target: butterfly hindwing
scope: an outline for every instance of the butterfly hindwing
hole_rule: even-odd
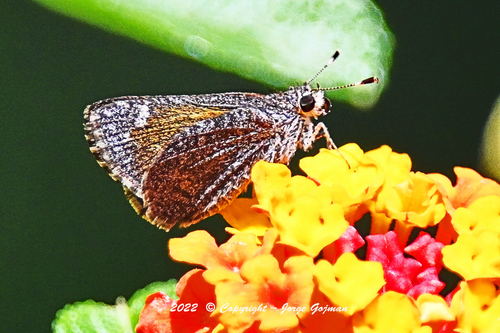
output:
[[[275,123],[271,117],[257,109],[247,108],[228,112],[218,117],[199,122],[176,135],[146,173],[143,183],[143,211],[146,219],[167,230],[179,222],[181,226],[187,226],[219,211],[243,191],[249,181],[251,168],[259,159],[273,161],[276,153]]]

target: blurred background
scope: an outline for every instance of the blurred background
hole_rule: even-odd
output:
[[[171,262],[166,247],[169,238],[183,236],[190,230],[176,228],[168,234],[139,218],[125,199],[120,185],[112,181],[96,163],[85,142],[82,122],[84,106],[101,99],[123,95],[160,94],[192,94],[234,91],[270,93],[270,88],[228,74],[217,72],[188,60],[173,56],[49,11],[30,1],[1,1],[0,22],[0,288],[0,330],[6,332],[48,332],[57,311],[66,304],[89,299],[113,304],[118,296],[129,298],[135,291],[151,282],[179,278],[190,267]],[[436,2],[378,1],[397,42],[390,85],[374,108],[363,112],[344,105],[334,104],[330,115],[324,119],[337,145],[356,141],[365,151],[388,143],[395,151],[408,153],[413,160],[414,170],[443,173],[454,180],[453,166],[476,167],[483,128],[494,103],[500,92],[500,3],[496,0],[479,1]],[[222,235],[225,224],[220,216],[215,216],[194,226]],[[299,154],[292,164],[294,169],[304,154]],[[316,143],[316,150],[324,145],[324,140]]]

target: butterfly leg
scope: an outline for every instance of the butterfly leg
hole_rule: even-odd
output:
[[[314,137],[316,141],[324,136],[327,142],[327,148],[330,149],[336,149],[338,152],[338,148],[331,138],[328,129],[324,123],[320,122],[315,126],[314,133]]]
[[[345,161],[349,167],[350,169],[350,165],[349,163],[342,153],[338,148],[332,139],[329,133],[328,129],[324,123],[320,122],[315,127],[313,135],[314,135],[316,141],[324,136],[327,142],[327,148],[330,149],[335,149],[339,154]]]

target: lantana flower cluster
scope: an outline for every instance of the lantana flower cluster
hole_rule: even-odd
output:
[[[364,153],[356,144],[347,144],[338,151],[325,149],[315,156],[301,159],[300,166],[307,176],[292,176],[286,165],[258,162],[252,170],[253,198],[239,198],[221,213],[232,227],[226,230],[234,235],[220,247],[206,231],[195,231],[182,238],[170,239],[169,252],[173,259],[200,266],[185,274],[179,281],[176,291],[179,299],[172,299],[161,292],[148,296],[136,330],[141,333],[162,332],[456,332],[500,332],[500,185],[468,168],[454,168],[457,178],[455,187],[445,175],[412,172],[409,155],[394,153],[388,145]],[[443,267],[463,278],[453,291],[441,296],[445,283],[439,279]],[[368,213],[371,218],[371,234],[363,238],[355,227],[358,221]],[[410,235],[416,227],[419,232],[415,240],[410,240]],[[363,257],[356,255],[362,248],[367,250]]]

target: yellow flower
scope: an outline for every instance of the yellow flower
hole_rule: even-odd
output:
[[[455,331],[460,332],[476,332],[491,333],[500,332],[500,296],[498,292],[499,286],[486,279],[480,279],[472,281],[464,282],[460,283],[461,291],[462,310],[458,317],[458,323]]]
[[[327,185],[330,189],[333,202],[338,203],[343,207],[345,214],[347,220],[352,224],[360,218],[368,210],[363,205],[364,202],[372,198],[383,183],[384,179],[384,174],[381,166],[368,156],[355,144],[349,144],[340,148],[342,157],[337,151],[322,149],[316,156],[303,158],[300,162],[301,169],[310,177],[322,185]],[[343,156],[348,160],[348,165],[342,156]]]
[[[272,225],[277,229],[280,236],[279,243],[289,245],[301,250],[314,257],[326,246],[339,238],[346,229],[348,224],[344,217],[342,206],[333,202],[330,188],[325,185],[318,185],[313,181],[301,176],[291,177],[287,167],[283,165],[277,165],[261,161],[256,164],[252,170],[252,178],[256,195],[259,200],[259,205],[253,206],[268,213]],[[272,189],[267,185],[273,184]]]
[[[462,234],[458,238],[456,243],[444,247],[442,251],[444,264],[450,269],[458,273],[467,280],[478,278],[496,278],[500,277],[500,233],[488,230],[479,230],[471,233]]]
[[[357,313],[353,317],[353,327],[355,333],[384,332],[413,333],[417,332],[422,333],[426,332],[431,333],[430,328],[422,328],[421,323],[419,310],[413,301],[405,295],[397,293],[392,290],[374,299],[365,309]]]
[[[381,146],[381,147],[365,153],[366,156],[378,163],[383,171],[384,181],[375,198],[366,202],[365,204],[371,213],[372,221],[371,234],[383,234],[387,232],[392,222],[393,217],[386,214],[386,197],[392,194],[396,185],[402,183],[406,180],[411,169],[411,160],[407,154],[400,154],[393,152],[391,148],[387,146]]]
[[[238,232],[246,232],[255,234],[257,236],[263,236],[268,229],[273,228],[268,216],[255,208],[258,204],[258,200],[255,198],[239,198],[219,213],[224,217],[224,219],[234,228],[226,228],[227,231],[234,234]]]
[[[419,172],[415,173],[411,172],[403,182],[393,185],[391,189],[386,189],[384,195],[385,202],[384,213],[390,218],[396,220],[396,226],[401,244],[405,244],[413,227],[417,227],[424,228],[436,225],[445,216],[446,210],[442,196],[433,180],[425,174]],[[377,200],[381,200],[380,196]]]
[[[347,313],[352,314],[362,309],[376,297],[378,292],[385,283],[383,276],[382,264],[376,262],[360,261],[353,253],[344,253],[333,266],[325,260],[321,260],[315,265],[314,274],[319,290],[334,304],[348,308]]]
[[[385,176],[384,184],[376,197],[367,203],[372,216],[372,234],[379,234],[387,232],[392,221],[396,219],[396,227],[400,244],[404,246],[413,227],[417,226],[423,228],[437,224],[444,216],[446,211],[442,197],[433,179],[420,172],[411,172],[411,161],[408,155],[395,153],[386,145],[365,154],[381,165]]]
[[[459,236],[454,244],[446,246],[442,251],[443,255],[443,261],[448,268],[458,273],[467,280],[479,278],[487,278],[500,277],[500,197],[495,195],[487,195],[489,196],[478,197],[473,201],[468,201],[467,208],[463,207],[458,207],[452,217],[451,223]],[[484,183],[490,188],[494,187],[489,181]],[[480,188],[478,192],[484,193]]]
[[[497,232],[500,232],[500,196],[491,195],[489,196],[481,197],[476,200],[466,208],[460,207],[454,212],[452,219],[452,223],[458,234],[473,233],[471,232],[482,230],[489,230]]]

